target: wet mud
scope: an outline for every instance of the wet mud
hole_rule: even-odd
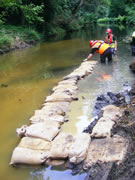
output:
[[[134,180],[135,178],[135,82],[134,82],[131,88],[127,87],[126,90],[116,94],[109,92],[105,95],[100,95],[97,99],[93,112],[98,114],[97,115],[94,121],[83,131],[91,134],[93,128],[98,121],[102,115],[102,108],[108,105],[112,104],[117,106],[123,109],[123,116],[117,120],[111,132],[112,136],[119,135],[128,140],[129,143],[124,161],[120,163],[111,161],[109,162],[102,163],[99,161],[92,165],[92,166],[85,170],[87,173],[85,180]],[[77,165],[71,164],[71,163],[66,166],[71,169],[72,169],[72,171],[73,175],[84,172],[83,165],[83,161],[82,163]],[[127,84],[123,86],[128,86],[128,84]],[[127,98],[128,96],[128,100],[127,102]]]

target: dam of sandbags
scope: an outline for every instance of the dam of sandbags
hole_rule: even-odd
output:
[[[63,78],[52,90],[52,94],[46,97],[41,109],[35,111],[35,113],[29,120],[29,125],[24,125],[16,130],[17,134],[20,138],[20,141],[13,151],[10,163],[10,165],[24,164],[29,165],[39,165],[43,164],[52,165],[56,165],[64,162],[68,160],[70,164],[71,163],[77,165],[83,163],[82,167],[85,171],[98,162],[105,163],[110,163],[115,162],[119,164],[124,160],[127,151],[128,145],[128,140],[122,136],[117,134],[112,136],[111,132],[117,120],[122,117],[123,113],[123,109],[114,105],[108,105],[102,108],[102,115],[94,125],[91,133],[84,132],[73,135],[62,131],[61,128],[64,123],[68,123],[71,119],[67,119],[66,114],[68,110],[69,106],[72,101],[79,101],[76,95],[77,91],[79,91],[78,86],[78,82],[83,80],[86,76],[90,76],[96,68],[97,61],[85,61],[76,69],[71,73]],[[93,123],[93,119],[89,124]]]

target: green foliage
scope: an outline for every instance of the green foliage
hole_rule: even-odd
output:
[[[6,23],[19,26],[23,26],[29,29],[30,37],[33,38],[40,39],[37,34],[30,29],[44,30],[45,36],[59,36],[60,33],[64,37],[65,32],[76,31],[83,28],[89,24],[93,24],[97,22],[101,23],[105,23],[122,24],[128,24],[135,25],[135,5],[134,0],[37,0],[30,0],[32,1],[24,0],[0,0],[0,24]]]
[[[9,47],[11,46],[13,42],[13,38],[10,36],[6,34],[2,33],[0,33],[0,48]]]
[[[57,26],[54,27],[50,26],[48,28],[47,36],[51,37],[52,36],[60,36],[64,37],[65,33],[65,30],[64,29]]]
[[[25,28],[27,29],[24,29],[22,36],[23,38],[24,36],[24,40],[27,41],[31,40],[36,41],[40,41],[41,37],[41,35],[36,31],[30,28]]]
[[[3,14],[3,18],[7,18],[6,19],[9,24],[9,21],[13,23],[12,24],[16,23],[20,24],[19,23],[26,26],[34,25],[35,26],[40,23],[43,23],[44,21],[42,14],[43,16],[43,10],[44,6],[43,4],[39,5],[36,5],[32,3],[28,4],[22,4],[22,2],[21,0],[19,1],[11,0],[13,1],[3,0],[1,1],[3,2],[0,6],[0,7],[5,10],[2,10]],[[17,18],[18,20],[18,21],[16,20]]]
[[[41,40],[43,37],[38,32],[31,28],[26,28],[19,26],[20,27],[8,25],[3,25],[1,26],[0,27],[0,48],[2,48],[11,47],[15,42],[17,38],[19,40],[17,41],[22,41],[28,43],[33,43],[41,41]]]
[[[20,8],[22,12],[23,18],[23,24],[28,25],[34,25],[39,23],[43,23],[44,21],[43,17],[39,15],[43,13],[43,6],[44,8],[43,4],[39,6],[35,6],[35,5],[31,3],[32,4],[26,5],[21,5]]]
[[[131,7],[129,6],[126,7],[127,17],[126,16],[127,24],[131,24],[135,25],[135,5]]]

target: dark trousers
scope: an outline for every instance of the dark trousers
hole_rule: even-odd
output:
[[[112,60],[112,51],[110,47],[106,50],[105,51],[104,53],[100,55],[100,59],[102,63],[105,63],[107,58],[108,62],[111,62]]]
[[[132,44],[131,48],[132,52],[132,56],[135,56],[135,45],[133,46]]]

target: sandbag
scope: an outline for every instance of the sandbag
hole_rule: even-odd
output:
[[[115,122],[110,120],[107,118],[101,117],[103,118],[100,118],[96,125],[94,127],[92,131],[92,132],[91,136],[94,137],[98,138],[109,137],[111,136],[111,128],[112,130],[114,123],[115,125]]]
[[[71,145],[73,140],[73,136],[71,134],[67,134],[62,132],[52,141],[51,145],[50,156],[51,159],[64,159],[68,157],[69,149]]]
[[[55,106],[55,107],[52,108],[51,106],[47,106],[40,109],[41,110],[36,110],[34,115],[41,115],[39,114],[46,115],[50,115],[48,116],[57,115],[64,115],[64,111],[63,113],[62,109],[60,109],[60,108]]]
[[[77,90],[72,89],[60,88],[58,89],[57,89],[53,92],[56,93],[64,93],[68,95],[72,96],[76,94]]]
[[[71,96],[66,94],[67,93],[53,93],[52,95],[48,96],[47,97],[45,102],[57,102],[61,101],[59,102],[64,101],[71,102],[73,100],[73,96],[72,98]]]
[[[107,105],[109,106],[104,106],[106,107],[102,108],[103,112],[103,117],[105,117],[106,119],[106,117],[111,120],[115,121],[119,118],[122,117],[123,114],[121,109],[120,108],[113,105]]]
[[[54,91],[55,91],[59,89],[68,90],[74,90],[74,91],[78,90],[78,87],[76,85],[68,84],[63,84],[61,85],[61,84],[56,86],[51,90]]]
[[[59,129],[60,127],[58,123],[56,125],[56,121],[55,124],[52,120],[50,124],[50,121],[44,121],[46,122],[41,123],[43,122],[39,123],[33,124],[28,127],[27,128],[25,135],[25,136],[39,138],[49,141],[52,141],[57,134],[59,133],[60,129]]]
[[[58,85],[65,85],[69,84],[72,85],[76,85],[77,83],[77,81],[73,79],[69,79],[67,80],[63,80],[58,83]]]
[[[59,123],[60,124],[64,123],[64,116],[58,115],[44,115],[40,114],[42,115],[35,115],[33,116],[29,119],[32,124],[42,122],[50,121],[50,123],[55,122],[55,121]]]
[[[73,163],[77,164],[83,161],[85,158],[87,154],[88,149],[90,144],[91,139],[89,134],[85,133],[80,133],[82,134],[77,134],[74,138],[74,140],[70,148],[69,153],[69,161]]]
[[[51,102],[45,103],[43,104],[43,108],[49,107],[48,106],[52,108],[52,109],[56,107],[63,111],[65,113],[66,113],[69,107],[69,102],[64,101],[62,102]]]
[[[50,142],[46,141],[42,139],[30,137],[23,137],[18,145],[18,147],[31,149],[36,150],[40,150],[45,152],[49,152],[50,150],[50,146],[51,146]]]
[[[111,138],[107,138],[95,139],[92,140],[88,150],[87,156],[84,162],[84,169],[87,169],[98,162],[104,163],[111,162],[115,162],[119,164],[119,163],[123,161],[126,155],[128,145],[128,141],[122,137],[118,135],[116,135]]]
[[[44,163],[48,157],[48,153],[46,153],[42,151],[34,150],[25,148],[17,147],[16,147],[13,152],[11,159],[10,165],[17,164],[23,164],[34,165],[38,165]]]

